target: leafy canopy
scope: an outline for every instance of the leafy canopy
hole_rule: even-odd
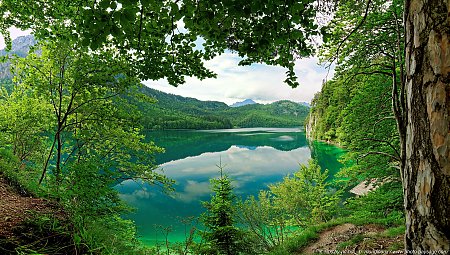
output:
[[[40,39],[61,38],[71,41],[75,41],[94,50],[113,48],[130,63],[132,69],[141,80],[167,78],[172,85],[184,83],[184,76],[195,76],[201,79],[215,75],[204,67],[202,60],[211,58],[229,49],[237,52],[241,56],[246,58],[240,64],[249,64],[257,62],[288,67],[286,83],[294,87],[298,85],[294,71],[294,61],[296,57],[309,56],[312,52],[311,38],[319,33],[318,25],[315,21],[317,7],[313,0],[291,1],[234,1],[230,0],[216,1],[202,0],[166,1],[138,0],[70,0],[29,1],[5,0],[0,2],[0,33],[4,34],[10,44],[10,39],[6,29],[12,26],[24,29],[31,28]],[[200,37],[204,41],[203,45],[198,45]]]

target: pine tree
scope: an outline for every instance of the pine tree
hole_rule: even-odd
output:
[[[230,178],[225,174],[223,174],[223,168],[221,164],[218,166],[220,170],[220,177],[216,179],[211,179],[212,191],[215,193],[209,202],[203,202],[203,206],[208,210],[201,216],[201,219],[206,228],[206,230],[202,232],[202,237],[210,244],[210,252],[214,252],[216,254],[225,254],[229,255],[234,254],[238,254],[240,249],[237,241],[240,239],[240,230],[234,226],[235,221],[234,217],[235,213],[235,208],[233,204],[236,197],[233,193],[234,186],[232,186]]]

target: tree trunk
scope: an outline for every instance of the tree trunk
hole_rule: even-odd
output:
[[[61,169],[62,151],[62,147],[61,128],[62,123],[59,123],[58,126],[58,130],[56,134],[57,144],[56,151],[57,149],[56,167],[55,171],[55,175],[56,183],[59,184],[61,183],[62,175]]]
[[[450,248],[450,122],[449,112],[450,108],[450,0],[405,0],[406,58],[406,79],[405,90],[407,107],[406,118],[406,151],[403,152],[406,160],[402,168],[406,218],[406,233],[405,237],[406,249],[418,251],[431,250],[444,250],[448,252]]]

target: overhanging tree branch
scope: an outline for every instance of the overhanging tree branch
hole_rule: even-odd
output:
[[[357,162],[360,159],[364,158],[370,155],[381,155],[386,156],[396,161],[400,161],[400,158],[391,154],[383,152],[377,151],[371,151],[369,152],[368,152],[358,157]]]
[[[399,159],[400,157],[400,153],[399,153],[397,148],[390,142],[386,140],[373,138],[364,138],[361,140],[373,141],[387,144],[387,146],[388,144],[390,148],[391,147],[396,154]]]
[[[339,57],[339,52],[344,43],[349,39],[352,34],[353,34],[358,30],[359,30],[364,23],[367,17],[369,12],[370,6],[372,0],[368,0],[366,6],[364,15],[362,19],[354,29],[340,42],[336,50],[336,54],[327,62],[331,63],[329,64],[329,68],[333,62]]]

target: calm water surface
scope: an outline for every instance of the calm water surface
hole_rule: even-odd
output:
[[[148,244],[153,244],[164,239],[160,226],[173,228],[168,237],[170,241],[183,241],[185,236],[185,226],[181,220],[191,216],[198,216],[204,211],[201,205],[201,201],[208,201],[211,195],[209,179],[220,175],[217,165],[221,162],[233,182],[235,194],[244,198],[250,195],[257,195],[259,190],[266,189],[268,184],[278,182],[285,176],[298,170],[300,164],[306,164],[311,157],[317,159],[322,168],[329,169],[331,179],[341,166],[337,159],[344,152],[337,147],[321,143],[308,144],[304,133],[299,129],[261,128],[246,129],[219,130],[205,131],[151,131],[146,134],[147,139],[166,149],[166,153],[157,156],[156,160],[164,174],[176,181],[175,192],[169,195],[162,193],[158,187],[130,181],[125,181],[117,186],[121,197],[130,205],[136,208],[136,212],[126,217],[135,220],[141,240]]]

